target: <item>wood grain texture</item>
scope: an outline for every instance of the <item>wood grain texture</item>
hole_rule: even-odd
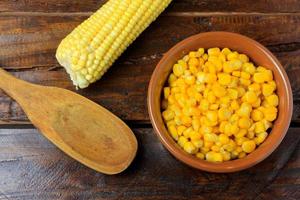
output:
[[[268,47],[279,59],[284,66],[290,78],[294,94],[295,106],[293,118],[294,122],[300,122],[300,81],[298,77],[300,72],[300,14],[290,15],[285,14],[275,15],[262,15],[258,14],[240,15],[209,15],[205,16],[191,15],[180,15],[176,13],[167,13],[151,25],[118,60],[102,79],[88,88],[77,92],[104,106],[123,119],[131,121],[148,121],[146,102],[146,94],[149,80],[154,67],[165,52],[179,41],[194,34],[207,31],[229,31],[241,33],[257,40]],[[11,71],[19,78],[39,84],[56,86],[75,90],[64,70],[60,67],[55,59],[55,50],[60,40],[86,17],[78,15],[73,16],[45,15],[41,16],[31,15],[19,15],[7,14],[0,17],[0,66]],[[5,123],[28,123],[27,119],[17,104],[4,95],[0,93],[0,122]]]
[[[188,12],[186,11],[207,12],[274,12],[295,12],[299,11],[300,7],[299,3],[297,3],[297,0],[256,0],[254,3],[253,0],[241,0],[243,1],[235,0],[200,0],[173,0],[172,4],[168,10],[173,11],[181,11]],[[75,0],[71,1],[67,0],[46,0],[48,1],[40,0],[0,0],[0,12],[89,12],[94,11],[103,4],[107,0]]]
[[[300,182],[299,178],[300,174],[299,145],[300,137],[299,133],[300,129],[291,128],[280,146],[271,156],[261,163],[245,171],[228,174],[220,174],[208,173],[193,169],[179,162],[167,152],[158,140],[151,129],[133,129],[139,141],[139,148],[137,158],[125,172],[115,176],[106,176],[87,168],[68,157],[53,146],[34,129],[24,129],[0,130],[0,199],[36,200],[59,199],[157,199],[181,200],[186,199],[229,199],[233,200],[268,199],[299,199]]]

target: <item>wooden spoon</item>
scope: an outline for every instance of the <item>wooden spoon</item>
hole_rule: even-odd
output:
[[[68,155],[85,165],[97,171],[107,174],[115,174],[121,172],[127,168],[135,157],[137,149],[137,141],[134,135],[128,126],[117,117],[107,110],[95,103],[73,92],[61,88],[40,86],[17,79],[0,68],[0,88],[17,101],[23,109],[31,121],[42,133],[47,138]]]

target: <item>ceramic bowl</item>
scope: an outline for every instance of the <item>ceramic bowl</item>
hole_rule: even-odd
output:
[[[283,139],[289,127],[291,119],[293,106],[291,86],[287,75],[283,67],[273,54],[269,50],[259,43],[249,38],[236,33],[222,32],[210,32],[206,33],[201,33],[186,39],[176,45],[165,54],[156,67],[152,75],[148,91],[148,109],[150,118],[154,129],[158,137],[164,146],[179,160],[195,168],[210,172],[217,172],[221,173],[239,171],[250,167],[260,162],[270,155],[278,146]],[[184,152],[169,134],[163,121],[161,113],[161,103],[162,89],[171,71],[174,64],[185,55],[192,50],[196,50],[201,47],[206,48],[217,47],[223,48],[227,47],[249,56],[251,60],[256,66],[260,65],[272,70],[277,87],[277,93],[279,97],[278,116],[266,140],[254,151],[243,158],[230,161],[226,161],[221,163],[214,163],[199,159],[194,156]]]

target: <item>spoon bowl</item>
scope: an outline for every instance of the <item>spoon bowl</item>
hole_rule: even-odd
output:
[[[40,130],[43,135],[68,155],[85,165],[97,171],[107,174],[113,174],[120,173],[128,167],[136,155],[137,147],[137,141],[133,133],[125,123],[106,109],[84,97],[65,89],[35,85],[15,78],[0,68],[0,88],[17,101],[23,109],[32,123]]]

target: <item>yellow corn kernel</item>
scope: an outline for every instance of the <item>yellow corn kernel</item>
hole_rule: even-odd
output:
[[[211,104],[209,108],[211,110],[218,110],[219,106],[219,104]]]
[[[168,98],[170,94],[170,87],[164,87],[164,98],[167,99],[168,99]]]
[[[208,111],[206,114],[207,119],[210,121],[214,122],[218,120],[218,112],[216,111]]]
[[[191,58],[190,58],[188,62],[188,65],[191,66],[197,66],[195,67],[199,66],[199,60],[195,57]]]
[[[192,142],[187,141],[184,145],[184,147],[183,147],[186,152],[190,154],[195,154],[198,150],[193,144]]]
[[[225,57],[223,54],[224,58],[223,57],[222,59],[222,53],[221,55],[220,53],[219,57],[211,56],[211,58],[210,56],[208,60],[213,63],[213,64],[215,67],[217,72],[218,72],[222,71],[223,67],[222,60],[223,59],[224,59],[224,63],[225,61]]]
[[[264,123],[261,121],[259,121],[255,123],[255,128],[254,132],[258,134],[259,133],[265,132],[266,130]]]
[[[231,50],[228,48],[223,48],[221,52],[223,54],[226,56],[230,53],[231,53]]]
[[[245,93],[245,100],[250,104],[252,104],[256,102],[258,98],[256,94],[254,93],[256,92],[250,91],[249,91]]]
[[[188,139],[186,137],[182,136],[180,136],[178,140],[179,147],[180,146],[183,148],[186,142],[188,142]]]
[[[263,84],[262,87],[262,92],[264,96],[268,96],[272,94],[274,92],[275,88],[273,85],[269,84]]]
[[[173,138],[173,139],[177,141],[178,139],[178,135],[176,127],[173,125],[168,127],[169,132]]]
[[[274,121],[277,117],[277,113],[276,112],[274,113],[269,113],[265,114],[265,119],[270,122]]]
[[[169,110],[164,110],[166,111],[163,111],[162,115],[165,120],[167,121],[171,120],[175,117],[175,113],[173,111]]]
[[[207,77],[206,82],[210,84],[215,82],[217,79],[217,78],[216,74],[209,73],[208,75],[207,73]]]
[[[210,151],[210,149],[206,147],[201,147],[200,152],[204,154],[205,154]]]
[[[256,145],[255,141],[251,140],[249,140],[242,143],[242,148],[244,152],[249,153],[253,152],[255,150],[256,146]]]
[[[192,126],[195,131],[199,131],[200,125],[200,120],[198,118],[194,118],[192,121]]]
[[[259,97],[255,103],[252,103],[252,107],[257,108],[261,105],[261,100]]]
[[[242,67],[243,67],[243,71],[244,71],[252,75],[255,73],[256,69],[254,65],[252,64],[254,63],[245,62],[247,63],[244,63]]]
[[[233,100],[231,103],[230,108],[234,110],[238,110],[240,106],[238,102],[239,101]]]
[[[238,53],[234,52],[232,52],[227,55],[227,60],[232,61],[230,60],[234,60],[238,58]]]
[[[240,159],[245,157],[246,155],[246,153],[245,152],[241,152],[240,154],[239,152],[238,158]]]
[[[239,77],[241,76],[241,72],[239,71],[233,71],[232,74],[232,76]]]
[[[234,59],[230,61],[229,60],[231,67],[232,65],[233,70],[240,70],[242,66],[242,62],[240,60]]]
[[[229,62],[225,62],[223,65],[223,71],[226,73],[232,73],[234,71],[234,67],[232,66],[231,62],[227,61]]]
[[[183,115],[181,119],[183,125],[187,126],[191,126],[192,121],[191,117],[184,115]]]
[[[200,134],[201,132],[204,136],[204,134],[208,134],[212,133],[212,127],[206,126],[207,125],[202,125],[200,129]]]
[[[182,65],[176,64],[173,66],[173,71],[174,75],[178,77],[182,75],[183,75],[185,69],[184,69]]]
[[[202,153],[198,152],[197,154],[196,152],[196,157],[203,160],[205,157],[206,156]]]
[[[258,122],[256,121],[261,121],[263,118],[264,117],[263,112],[259,111],[261,110],[255,109],[251,112],[251,117],[254,121]]]
[[[230,136],[234,133],[231,132],[231,125],[232,124],[228,123],[224,125],[224,134],[228,135],[226,136]]]
[[[244,63],[250,62],[249,61],[249,59],[247,55],[243,54],[239,54],[238,59],[242,61]]]
[[[188,54],[187,56],[186,54],[181,60],[185,62],[188,62],[189,58]]]
[[[248,89],[250,90],[248,91],[254,91],[255,92],[260,91],[260,84],[256,83],[252,83],[254,84],[249,85]]]
[[[179,116],[175,116],[174,119],[175,124],[177,125],[181,125],[182,124],[181,117]]]
[[[253,77],[253,81],[257,83],[264,83],[267,79],[267,77],[265,73],[261,72],[256,72],[258,73],[254,73]]]
[[[226,95],[226,89],[220,85],[218,84],[214,84],[212,88],[212,90],[215,96],[219,98],[220,98]]]
[[[189,138],[190,132],[194,130],[193,129],[192,127],[188,127],[187,129],[183,131],[183,135],[185,138]]]
[[[194,84],[196,80],[195,76],[191,75],[185,77],[185,82],[189,85],[193,85]]]
[[[242,71],[240,75],[241,78],[249,80],[251,77],[251,75],[247,72]]]
[[[197,140],[191,140],[192,144],[197,148],[199,148],[203,147],[203,140],[199,140],[201,139]]]
[[[271,95],[267,97],[266,96],[266,101],[267,101],[269,105],[276,107],[277,107],[279,103],[279,99],[277,95],[276,94],[272,94],[274,95]]]
[[[271,70],[268,70],[264,71],[264,72],[266,76],[266,81],[272,81],[273,79],[273,75]]]
[[[250,104],[246,102],[242,103],[242,104],[237,113],[239,116],[245,117],[249,117],[252,110],[252,108]]]
[[[229,152],[232,152],[235,148],[236,146],[234,142],[230,143],[228,143],[223,146],[223,149]]]
[[[202,56],[202,57],[205,62],[208,58],[208,54],[204,53]]]
[[[241,84],[245,86],[249,86],[251,83],[251,81],[247,79],[241,78],[239,80]]]
[[[189,71],[190,70],[192,74],[196,76],[198,72],[198,67],[194,65],[190,65],[189,67]]]
[[[221,162],[223,161],[223,157],[221,153],[216,153],[218,152],[209,151],[211,152],[206,153],[206,160],[212,162]]]
[[[257,136],[257,138],[256,136],[254,140],[257,145],[262,144],[260,143],[264,142],[268,135],[267,132],[261,132],[263,133],[259,133]]]
[[[193,51],[189,52],[188,57],[189,55],[189,59],[198,57],[199,55],[196,51]]]
[[[247,138],[252,139],[254,138],[255,134],[253,131],[248,131],[246,135]]]
[[[211,133],[207,133],[205,134],[204,135],[204,141],[207,142],[212,142],[212,145],[214,141],[215,142],[218,140],[218,136],[215,134]]]
[[[209,103],[207,99],[202,99],[200,102],[199,108],[201,109],[199,110],[205,111],[209,109]]]
[[[247,134],[247,130],[245,129],[241,129],[238,131],[239,132],[235,134],[236,139],[237,138],[241,138],[243,137]]]
[[[216,99],[216,97],[213,92],[214,91],[210,91],[209,93],[208,91],[208,95],[207,98],[208,102],[212,104],[215,103]]]
[[[214,142],[210,141],[205,141],[204,139],[204,142],[203,147],[206,148],[210,149],[214,144]]]
[[[237,124],[233,124],[230,126],[230,130],[231,134],[234,134],[238,133],[239,129],[238,125]]]
[[[228,92],[228,96],[232,99],[234,100],[238,98],[238,90],[234,89],[230,89],[229,87]]]
[[[236,77],[232,76],[232,78],[231,83],[226,87],[231,88],[236,88],[238,85],[239,80],[238,77]]]
[[[246,92],[244,88],[242,87],[238,87],[237,89],[238,93],[238,97],[242,97]]]
[[[177,132],[179,136],[183,135],[183,133],[187,128],[188,127],[182,125],[177,127]]]
[[[211,150],[215,152],[219,152],[220,151],[220,147],[216,145],[213,145],[211,148]]]
[[[244,129],[248,129],[251,125],[251,123],[249,119],[250,118],[242,117],[241,117],[238,122],[239,127]]]
[[[217,137],[219,137],[219,141],[223,144],[228,144],[229,142],[229,137],[228,136],[224,134],[221,134]]]
[[[230,158],[230,153],[228,152],[222,152],[221,154],[223,157],[223,161],[229,161],[231,157]]]
[[[209,48],[207,51],[209,56],[218,56],[220,53],[220,49],[218,48]]]
[[[185,71],[188,67],[187,62],[184,60],[180,60],[179,59],[178,64],[182,66]]]
[[[249,139],[245,137],[240,137],[242,138],[235,138],[236,144],[240,146],[246,141],[250,140]]]
[[[205,52],[204,48],[199,48],[197,51],[200,56],[202,56]]]
[[[229,105],[231,100],[229,96],[226,96],[222,97],[219,99],[221,104],[225,104]]]
[[[226,121],[222,121],[219,126],[219,132],[224,133],[225,125],[229,122]]]
[[[177,79],[177,78],[173,73],[171,74],[170,75],[168,79],[168,82],[170,86],[174,86],[175,83]]]
[[[190,133],[189,131],[189,138],[192,140],[200,140],[201,138],[201,134],[200,133],[195,131],[191,131]]]
[[[225,73],[221,73],[219,74],[218,75],[218,81],[221,85],[225,85],[225,86],[230,84],[231,80],[231,76],[229,74]]]
[[[220,108],[218,111],[218,117],[220,121],[224,121],[229,119],[230,118],[232,113],[229,109],[225,108]]]
[[[176,122],[175,124],[174,120],[169,120],[171,121],[166,122],[167,127],[169,127],[173,125],[176,126]]]

